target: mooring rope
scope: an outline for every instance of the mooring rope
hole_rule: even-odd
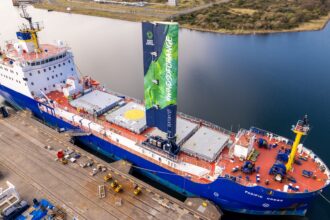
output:
[[[319,194],[328,204],[330,204],[330,200],[325,197],[320,191]]]

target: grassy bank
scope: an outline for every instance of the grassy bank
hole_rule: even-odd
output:
[[[322,29],[326,24],[329,18],[330,6],[330,0],[245,0],[233,0],[233,1],[219,5],[215,5],[207,9],[186,15],[181,16],[176,19],[183,27],[197,30],[236,34],[266,33],[299,31],[318,30]]]
[[[327,15],[315,20],[311,20],[307,22],[301,24],[297,27],[291,29],[271,30],[244,30],[240,29],[238,30],[218,29],[209,29],[192,26],[188,24],[184,24],[180,25],[182,27],[187,29],[205,32],[209,32],[227,34],[239,35],[258,34],[265,34],[282,33],[297,32],[312,31],[316,31],[321,30],[325,27],[328,22],[330,18],[330,12],[329,15]]]

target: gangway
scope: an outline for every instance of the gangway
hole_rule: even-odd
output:
[[[8,181],[6,181],[6,183],[8,187],[7,189],[3,190],[3,188],[0,188],[0,213],[4,213],[7,209],[18,203],[20,200],[19,194],[18,193],[14,185]]]
[[[89,132],[84,132],[83,130],[79,129],[69,129],[71,130],[67,130],[63,133],[65,133],[73,137],[84,136],[88,136],[92,134]]]

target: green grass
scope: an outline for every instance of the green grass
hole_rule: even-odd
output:
[[[302,25],[318,19],[324,19],[328,14],[330,10],[330,0],[235,0],[224,4],[215,5],[207,9],[179,17],[176,19],[180,24],[190,28],[205,30],[236,33],[253,32],[269,32],[296,29]],[[313,23],[318,25],[320,27],[324,26],[316,22]],[[311,28],[307,24],[306,29]],[[315,25],[312,26],[315,30]]]

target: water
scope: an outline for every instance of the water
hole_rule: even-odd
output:
[[[293,138],[290,127],[307,112],[313,126],[310,134],[303,143],[313,149],[330,166],[330,147],[328,143],[328,136],[330,132],[330,26],[328,25],[323,31],[313,32],[261,35],[236,36],[197,32],[184,29],[180,30],[179,72],[179,110],[185,113],[208,120],[229,129],[236,130],[240,127],[248,128],[252,125],[266,129]],[[143,83],[141,25],[137,23],[102,18],[45,11],[30,8],[29,12],[37,22],[42,20],[46,29],[40,34],[40,39],[44,42],[52,42],[58,39],[63,40],[71,46],[74,52],[77,65],[83,74],[91,75],[113,90],[141,99],[143,98]],[[0,0],[0,42],[10,39],[14,39],[17,27],[22,21],[16,8],[12,7],[10,0]],[[321,220],[330,219],[329,206],[322,198],[318,198],[311,206],[307,214],[307,218]],[[246,219],[246,216],[229,215],[225,219]],[[323,193],[330,199],[330,189]]]

